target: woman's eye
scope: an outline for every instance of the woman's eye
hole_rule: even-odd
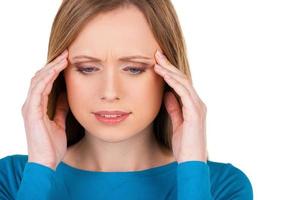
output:
[[[145,72],[145,68],[143,67],[127,67],[123,70],[126,71],[130,71],[131,74],[136,75],[140,74],[144,72]],[[77,71],[79,71],[81,73],[86,75],[87,74],[93,73],[92,72],[97,70],[97,68],[93,67],[85,67],[77,66]]]
[[[129,71],[133,74],[135,75],[143,73],[145,70],[145,68],[138,67],[140,68],[134,67],[127,67],[126,69],[125,67],[125,71]]]
[[[94,67],[77,67],[77,71],[78,71],[84,74],[87,74],[94,71],[94,69],[97,69]]]

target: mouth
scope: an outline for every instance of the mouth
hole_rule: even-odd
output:
[[[107,115],[108,117],[108,115],[113,116],[118,116],[123,115],[130,114],[130,112],[117,110],[111,111],[106,110],[103,110],[99,111],[93,113],[99,115],[103,116]]]
[[[131,113],[115,114],[98,114],[94,113],[96,120],[99,120],[97,121],[102,122],[107,124],[111,124],[111,125],[119,123],[125,120]]]
[[[112,125],[115,124],[119,123],[125,120],[131,113],[131,112],[120,110],[101,110],[93,113],[95,116],[96,120],[103,123]]]

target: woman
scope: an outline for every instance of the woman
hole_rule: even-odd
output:
[[[200,200],[205,199],[252,199],[252,188],[248,177],[239,169],[230,164],[208,161],[206,142],[206,107],[193,88],[181,29],[174,8],[169,0],[64,0],[55,18],[50,37],[47,63],[32,79],[27,98],[22,108],[28,147],[28,155],[13,155],[0,159],[0,199],[129,199],[133,200],[144,199]]]

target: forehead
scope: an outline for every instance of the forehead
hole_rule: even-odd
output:
[[[84,26],[74,42],[69,47],[70,52],[77,52],[90,51],[100,54],[110,51],[120,55],[140,53],[151,54],[159,47],[154,37],[142,12],[134,6],[119,8],[109,12],[98,14]]]

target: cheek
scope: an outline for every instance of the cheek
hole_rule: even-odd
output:
[[[163,89],[164,87],[162,81],[154,74],[139,82],[139,84],[136,83],[131,85],[132,89],[128,92],[133,103],[131,103],[135,108],[136,112],[138,111],[141,113],[147,112],[156,113],[159,111],[161,105],[163,93]]]
[[[83,108],[83,106],[87,105],[87,104],[91,98],[91,90],[88,90],[89,86],[86,83],[75,76],[68,76],[64,78],[66,79],[65,80],[67,92],[69,105],[72,111],[73,110],[75,113],[78,108]]]

